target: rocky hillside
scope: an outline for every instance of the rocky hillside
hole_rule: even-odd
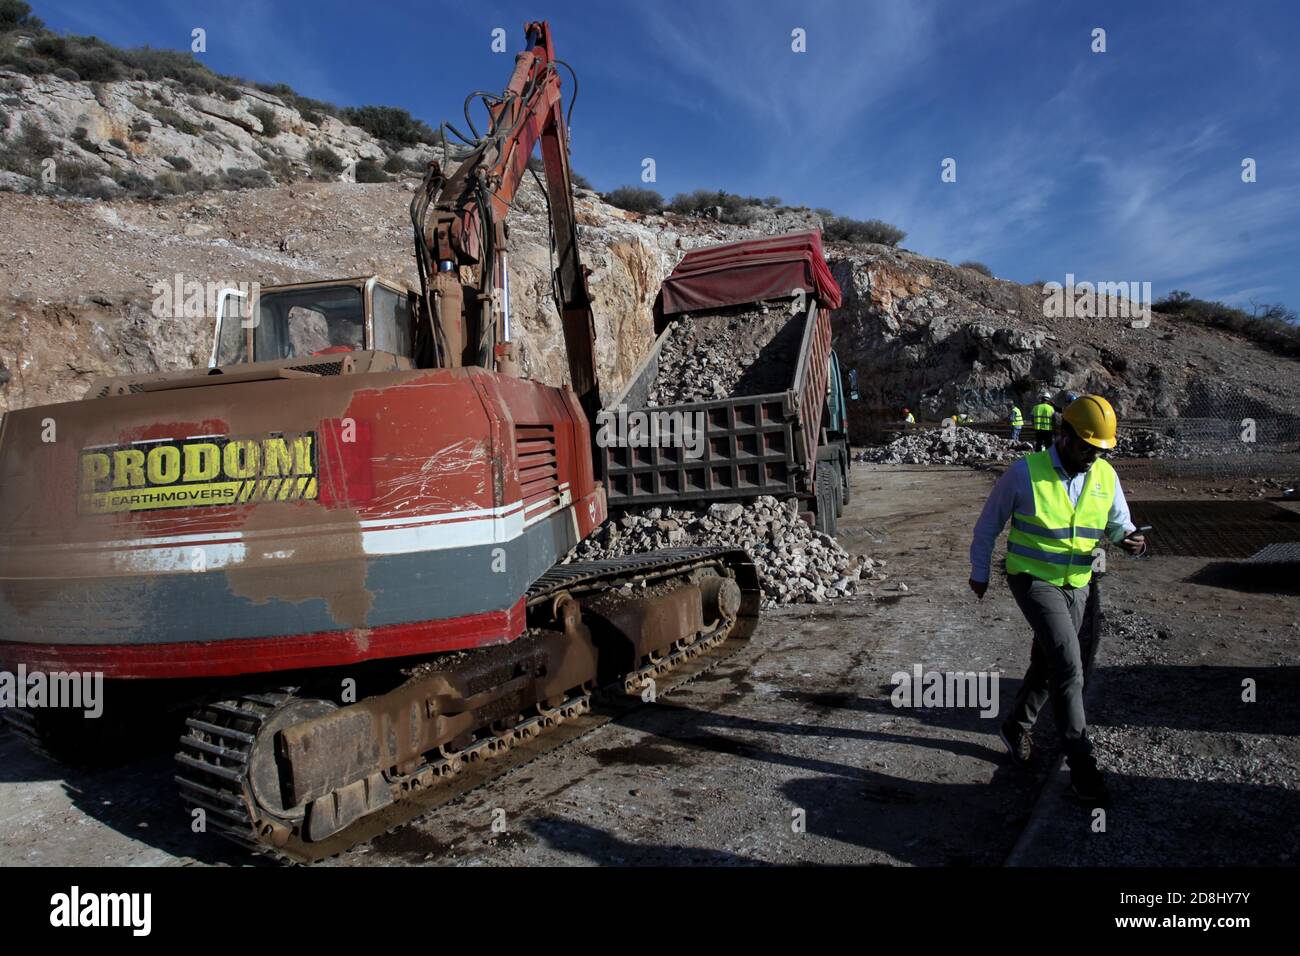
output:
[[[434,153],[427,144],[403,146],[250,85],[200,95],[168,79],[96,83],[0,70],[0,151],[10,159],[39,151],[54,159],[55,182],[14,172],[1,174],[0,241],[0,409],[78,399],[91,375],[147,372],[202,364],[209,345],[210,319],[156,319],[150,314],[154,283],[183,280],[273,283],[373,272],[415,282],[407,208],[417,169]],[[978,421],[1000,421],[1013,400],[1026,409],[1039,389],[1102,392],[1128,417],[1231,414],[1300,413],[1297,362],[1236,334],[1154,315],[1148,328],[1133,328],[1127,318],[1045,318],[1042,291],[889,246],[828,243],[828,255],[846,300],[834,319],[835,344],[846,368],[857,368],[860,397],[850,412],[859,441],[907,404],[923,418],[938,419],[960,409]],[[745,226],[671,214],[645,216],[616,209],[585,189],[579,193],[580,237],[596,300],[601,371],[606,397],[617,393],[652,340],[651,307],[661,281],[687,248],[819,225],[818,215],[803,208],[765,207]],[[512,307],[524,372],[554,384],[566,377],[559,325],[551,299],[544,202],[529,179],[512,218]],[[68,170],[96,178],[80,198],[56,178]],[[355,182],[359,168],[370,174],[388,168],[390,183]]]
[[[402,146],[381,140],[331,114],[296,108],[283,98],[250,86],[223,85],[220,93],[204,93],[173,80],[90,83],[0,69],[0,144],[4,149],[0,186],[12,191],[86,195],[98,198],[179,193],[210,185],[256,186],[311,178],[344,181],[412,174],[435,154],[434,147],[419,143]]]
[[[1132,303],[1095,295],[1078,295],[1089,304],[1066,318],[1046,309],[1044,289],[1001,280],[903,250],[877,246],[837,248],[831,244],[832,269],[846,296],[836,324],[835,345],[848,365],[857,366],[862,401],[850,409],[860,427],[872,421],[898,419],[901,405],[909,405],[919,418],[937,420],[960,409],[977,421],[1001,421],[1013,401],[1027,414],[1039,390],[1093,392],[1108,396],[1122,418],[1289,416],[1293,433],[1300,414],[1300,363],[1247,337],[1153,312],[1145,324],[1121,313],[1137,311]]]

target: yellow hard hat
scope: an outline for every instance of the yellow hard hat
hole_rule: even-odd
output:
[[[1063,414],[1064,421],[1070,424],[1081,439],[1098,448],[1109,449],[1116,446],[1117,419],[1113,408],[1105,398],[1097,395],[1084,395],[1076,400],[1067,407]]]

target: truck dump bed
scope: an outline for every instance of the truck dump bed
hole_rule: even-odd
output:
[[[657,339],[623,391],[605,411],[600,445],[610,509],[750,498],[761,495],[809,497],[813,492],[813,477],[825,403],[830,352],[829,311],[840,303],[840,293],[825,263],[818,233],[808,232],[693,250],[664,282],[657,310]],[[678,324],[731,318],[732,322],[761,321],[775,327],[786,314],[790,322],[759,350],[764,361],[779,360],[784,366],[753,376],[748,369],[723,397],[670,404],[656,404],[659,391],[674,392],[675,382],[660,382],[661,366],[669,352],[680,351],[681,343],[672,341]],[[784,386],[755,394],[746,384],[775,380]],[[703,435],[679,431],[682,424],[703,427]],[[735,306],[755,306],[738,315]],[[760,303],[767,307],[766,315],[759,317]]]

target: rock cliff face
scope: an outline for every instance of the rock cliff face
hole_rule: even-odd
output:
[[[128,171],[149,180],[183,171],[212,176],[230,171],[264,172],[271,182],[325,173],[346,182],[354,179],[358,160],[386,161],[392,150],[363,130],[324,113],[301,112],[278,97],[252,87],[227,86],[227,97],[193,93],[175,81],[120,81],[95,84],[65,80],[50,74],[35,77],[0,69],[0,135],[10,141],[37,129],[54,143],[56,184],[60,166],[74,164],[102,177],[105,188],[112,190],[115,178]],[[401,159],[420,164],[434,152],[431,147],[416,145],[398,153]],[[47,182],[11,174],[7,179],[10,189],[38,190]],[[321,166],[321,152],[313,162],[313,150],[327,150],[339,159],[336,169],[326,156],[327,168]]]
[[[1052,303],[1051,290],[1000,280],[906,251],[878,246],[843,248],[831,246],[832,269],[846,296],[835,322],[835,345],[845,367],[857,368],[861,402],[851,404],[850,415],[860,441],[881,422],[898,421],[905,404],[920,418],[937,421],[960,410],[978,422],[1004,421],[1014,403],[1026,414],[1043,389],[1057,396],[1069,392],[1106,394],[1122,418],[1233,417],[1300,414],[1297,362],[1232,333],[1181,322],[1154,312],[1142,317],[1136,302],[1080,291],[1066,315]]]

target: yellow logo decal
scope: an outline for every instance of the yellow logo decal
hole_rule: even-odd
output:
[[[148,440],[124,445],[82,449],[80,458],[81,476],[80,512],[94,514],[187,507],[317,499],[316,433],[308,432],[290,437],[275,435],[262,439],[232,439],[227,436]]]

